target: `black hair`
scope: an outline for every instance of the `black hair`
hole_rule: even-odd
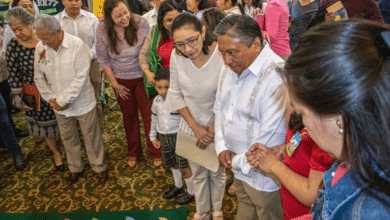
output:
[[[243,0],[240,0],[237,5],[238,5],[239,8],[242,15],[243,14],[244,16],[245,12],[245,2],[244,4]],[[262,1],[260,0],[253,0],[252,6],[254,6],[254,8],[261,8]]]
[[[168,80],[169,82],[170,78],[170,69],[166,67],[162,67],[164,68],[161,68],[156,72],[155,77],[155,81],[164,80]]]
[[[383,50],[383,43],[381,33],[390,29],[378,23],[363,21],[341,21],[337,22],[327,22],[313,27],[300,38],[296,47],[285,64],[283,75],[290,93],[296,100],[306,106],[318,115],[323,116],[341,115],[344,123],[344,144],[341,160],[348,162],[350,166],[352,180],[359,187],[367,183],[371,185],[365,191],[382,202],[387,202],[378,197],[375,192],[382,192],[390,197],[390,145],[389,141],[390,133],[390,69],[388,48]],[[374,167],[380,167],[379,171]]]
[[[206,27],[206,36],[208,35],[207,39],[208,38],[212,39],[212,41],[217,41],[217,36],[213,33],[216,27],[222,19],[226,17],[226,13],[220,9],[218,8],[210,8],[203,11],[203,15],[201,20],[202,24]]]
[[[158,27],[160,31],[162,39],[162,41],[160,41],[160,44],[162,44],[170,39],[169,32],[169,31],[165,29],[163,24],[164,22],[164,18],[165,16],[168,12],[176,10],[176,11],[180,12],[182,11],[178,4],[175,0],[167,0],[163,2],[160,5],[158,12],[157,21]]]
[[[130,20],[129,24],[125,29],[124,38],[126,41],[130,46],[134,46],[135,44],[138,40],[137,36],[138,28],[138,22],[134,20],[136,19],[134,15],[130,10],[129,6],[125,0],[105,0],[103,5],[104,19],[105,30],[108,38],[109,48],[112,51],[116,53],[114,54],[119,54],[120,52],[118,49],[118,42],[120,42],[120,40],[114,28],[115,24],[113,20],[112,19],[112,13],[114,8],[118,7],[119,4],[122,3],[126,6],[130,14]]]
[[[237,0],[230,0],[232,2],[232,6],[236,6],[237,4]],[[228,0],[224,0],[226,3]]]
[[[202,33],[202,28],[203,26],[199,19],[194,15],[186,12],[183,12],[175,18],[172,24],[171,29],[172,35],[177,30],[185,26],[190,26],[196,31],[200,33]],[[202,52],[206,55],[210,54],[209,53],[209,46],[211,46],[214,41],[208,36],[206,35],[204,41],[203,40]],[[179,54],[184,55],[178,50],[176,50]]]
[[[15,7],[19,5],[17,4],[19,4],[21,0],[12,0],[11,7]],[[29,0],[30,2],[34,4],[33,0]]]
[[[260,27],[254,19],[247,15],[229,15],[220,22],[215,29],[214,33],[218,36],[228,35],[229,37],[239,39],[240,42],[244,44],[248,47],[251,47],[254,41],[257,37],[259,38],[262,46],[263,38],[262,33]]]
[[[199,1],[198,8],[199,11],[203,10],[209,7],[207,5],[207,0],[197,0],[195,1]]]
[[[302,121],[302,115],[295,112],[293,112],[290,116],[290,117],[288,125],[289,129],[292,129],[293,131],[293,133],[299,132],[304,129],[304,125]]]

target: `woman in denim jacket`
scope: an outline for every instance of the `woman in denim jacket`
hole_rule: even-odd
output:
[[[312,207],[311,212],[312,216],[303,219],[390,219],[390,85],[390,48],[390,30],[380,24],[360,21],[343,21],[326,23],[313,28],[303,35],[294,51],[286,62],[284,74],[292,105],[298,114],[302,114],[303,122],[308,132],[317,145],[338,160],[332,168],[324,174],[324,187],[320,192],[318,200]]]

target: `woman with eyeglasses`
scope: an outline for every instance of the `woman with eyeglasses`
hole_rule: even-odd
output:
[[[96,43],[97,56],[100,65],[113,87],[123,115],[123,119],[128,147],[128,166],[133,167],[137,164],[137,160],[141,153],[141,140],[139,120],[139,112],[141,113],[145,129],[145,136],[149,136],[151,125],[151,115],[152,99],[148,98],[144,87],[143,76],[143,72],[139,64],[139,53],[143,45],[145,39],[150,30],[149,25],[145,18],[130,12],[130,9],[124,0],[106,0],[103,5],[104,21],[100,23],[97,30]],[[148,137],[146,142],[155,165],[161,165],[161,150],[154,147]]]
[[[182,13],[174,19],[171,29],[173,36],[175,45],[175,49],[172,54],[170,67],[171,75],[171,79],[170,86],[166,100],[166,109],[178,110],[182,117],[180,128],[182,131],[197,138],[197,145],[200,149],[204,149],[213,141],[214,135],[214,118],[213,107],[217,90],[217,86],[220,72],[224,64],[222,57],[219,53],[217,43],[210,32],[207,35],[206,28],[195,16],[188,13]],[[224,194],[225,178],[225,171],[222,167],[215,173],[189,160],[190,167],[193,173],[193,178],[194,192],[189,192],[180,198],[174,199],[180,205],[181,201],[194,200],[194,194],[196,201],[196,210],[195,219],[210,219],[211,215],[215,219],[223,219],[222,206],[222,199]]]
[[[65,166],[62,161],[61,155],[58,151],[56,145],[56,138],[60,135],[57,121],[53,110],[47,102],[42,99],[36,86],[34,80],[34,56],[35,48],[39,41],[36,36],[33,27],[34,16],[24,8],[18,6],[12,8],[7,11],[7,16],[6,21],[16,36],[9,42],[5,56],[7,63],[7,67],[10,74],[10,83],[13,96],[13,102],[14,106],[24,111],[26,116],[27,121],[30,134],[36,138],[36,141],[44,139],[47,144],[53,153],[55,168],[60,171],[65,171]]]

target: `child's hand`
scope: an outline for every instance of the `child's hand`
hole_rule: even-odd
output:
[[[160,142],[158,140],[154,140],[152,141],[151,141],[154,147],[158,149],[160,148]]]

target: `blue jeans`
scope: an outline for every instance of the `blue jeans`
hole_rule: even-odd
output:
[[[14,131],[9,119],[7,107],[2,95],[0,93],[0,130],[1,130],[0,134],[0,138],[2,142],[5,146],[13,155],[14,156],[18,155],[22,155],[21,147],[18,143],[17,139],[16,139]]]

